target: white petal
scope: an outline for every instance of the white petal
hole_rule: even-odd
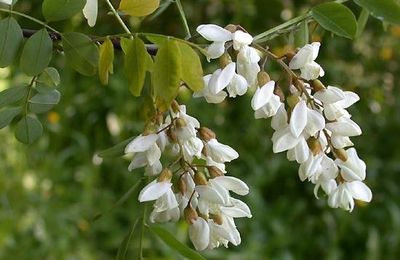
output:
[[[313,60],[314,60],[318,57],[320,46],[321,45],[320,42],[315,42],[311,43],[311,44],[313,52],[312,59]]]
[[[157,145],[158,144],[153,144],[150,148],[146,153],[146,157],[147,159],[148,165],[152,165],[156,163],[160,159],[161,155],[161,151]]]
[[[307,108],[307,122],[306,129],[307,133],[311,136],[314,136],[317,132],[322,130],[325,126],[325,120],[323,116],[318,112],[314,110],[310,109]]]
[[[152,147],[158,139],[158,135],[156,134],[151,134],[145,136],[141,135],[137,137],[128,144],[125,149],[125,153],[131,153],[142,152],[146,151]]]
[[[208,103],[212,103],[215,104],[223,102],[227,96],[227,93],[223,91],[222,91],[217,94],[213,94],[209,93],[208,95],[205,95],[205,98]]]
[[[207,142],[207,150],[208,156],[210,156],[215,162],[220,163],[229,162],[239,157],[239,155],[234,149],[227,145],[219,143],[216,139],[211,139],[211,140]]]
[[[325,104],[330,104],[335,103],[344,99],[345,99],[345,95],[343,91],[340,89],[336,87],[330,86],[328,86],[327,89],[321,90],[317,92],[314,94],[314,98],[315,98],[321,101]]]
[[[307,106],[305,101],[304,100],[300,100],[296,105],[293,110],[291,116],[289,126],[290,124],[290,130],[291,132],[295,137],[299,137],[300,135],[303,131],[307,123]]]
[[[344,136],[357,136],[362,134],[362,131],[360,127],[353,121],[349,118],[341,118],[340,121],[329,123],[326,124],[326,129],[327,129],[333,133],[336,134]]]
[[[332,145],[335,147],[333,148],[339,149],[354,145],[351,141],[349,137],[345,136],[338,135],[334,134],[333,133],[331,137]]]
[[[276,153],[282,152],[293,148],[297,145],[300,140],[300,138],[296,138],[291,132],[289,128],[290,127],[285,128],[285,129],[278,131],[275,132],[272,137],[273,147],[273,152]]]
[[[233,78],[231,82],[227,87],[227,91],[228,91],[230,97],[234,98],[238,95],[240,96],[244,95],[247,91],[248,89],[248,85],[247,81],[244,77],[240,75],[235,73]]]
[[[92,27],[96,24],[98,9],[98,0],[87,0],[83,10],[83,13],[88,22],[88,25]]]
[[[213,75],[211,79],[210,78],[209,87],[210,91],[212,94],[216,94],[223,90],[232,80],[235,74],[235,72],[236,64],[233,62],[229,64],[222,70],[217,70]]]
[[[135,169],[143,167],[147,165],[147,162],[146,153],[144,152],[140,153],[138,153],[134,154],[134,157],[133,157],[131,162],[129,166],[128,165],[128,170],[131,171]]]
[[[315,49],[311,44],[307,44],[299,50],[297,54],[293,57],[289,64],[289,67],[294,70],[299,69],[303,67],[308,63],[313,62],[311,61],[315,60],[313,56],[315,55]]]
[[[196,250],[200,251],[204,250],[208,247],[210,236],[210,229],[208,224],[203,218],[199,217],[189,226],[189,237],[193,244]]]
[[[303,138],[301,138],[299,142],[294,148],[295,154],[295,158],[297,162],[301,164],[302,163],[306,161],[310,155],[310,150],[305,139]]]
[[[370,202],[372,199],[372,193],[368,186],[363,183],[364,182],[358,181],[354,181],[347,184],[349,191],[353,197],[355,199],[367,202]]]
[[[244,46],[250,45],[252,43],[253,39],[253,38],[251,35],[240,30],[238,30],[232,34],[233,44],[233,46],[235,50],[239,50]]]
[[[271,121],[271,127],[276,131],[284,128],[288,126],[288,120],[287,113],[285,109],[285,107],[282,103],[277,111],[277,112],[273,117]]]
[[[313,80],[318,78],[324,76],[324,72],[320,65],[318,63],[314,62],[312,62],[305,64],[301,69],[300,67],[301,73],[301,77],[307,80]]]
[[[246,183],[245,183],[239,179],[231,176],[220,176],[213,179],[213,180],[221,185],[226,188],[226,189],[235,193],[243,196],[248,194],[249,192],[249,188]]]
[[[157,175],[162,172],[163,167],[160,161],[158,160],[151,165],[147,165],[146,169],[145,167],[145,172],[147,176],[153,176]]]
[[[139,200],[140,202],[149,201],[155,200],[159,198],[171,189],[172,183],[168,182],[157,182],[157,179],[156,179],[144,187],[141,191],[139,195]]]
[[[345,97],[342,101],[338,102],[338,105],[344,108],[348,108],[349,107],[361,99],[359,97],[356,93],[349,91],[345,91],[344,93]]]
[[[211,24],[204,24],[206,25],[201,25],[197,27],[196,31],[206,39],[209,41],[221,42],[225,42],[231,40],[232,40],[232,33],[229,31],[217,25]]]
[[[275,81],[270,81],[263,86],[257,89],[251,101],[251,105],[254,111],[259,109],[269,102],[270,98],[272,97],[275,86]]]
[[[207,47],[207,56],[208,60],[211,59],[216,59],[220,57],[224,54],[225,50],[225,42],[215,42],[211,44]]]
[[[222,204],[224,203],[224,199],[223,198],[220,194],[210,187],[206,185],[197,185],[195,188],[199,195],[201,200],[206,200],[206,201],[218,204]]]
[[[166,193],[156,200],[156,201],[153,206],[155,211],[158,212],[160,212],[175,208],[176,207],[178,207],[178,203],[176,199],[175,195],[171,189],[169,189]]]

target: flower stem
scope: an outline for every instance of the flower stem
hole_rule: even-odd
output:
[[[23,17],[34,22],[43,26],[52,31],[56,33],[61,34],[61,33],[52,27],[48,25],[44,22],[37,19],[33,17],[20,12],[8,9],[0,8],[0,12],[10,13],[11,14]]]
[[[111,0],[105,0],[108,5],[110,9],[125,32],[129,34],[133,34],[131,32],[122,19],[110,1]]]
[[[189,28],[185,13],[182,5],[180,0],[175,0],[175,2],[179,11],[181,18],[183,24],[186,32],[186,39],[190,39],[191,37],[190,29]]]

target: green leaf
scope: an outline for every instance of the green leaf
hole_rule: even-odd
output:
[[[39,120],[31,116],[25,116],[17,123],[17,127],[15,133],[15,137],[21,142],[27,144],[31,144],[35,141],[41,136],[43,132],[43,128],[42,125]]]
[[[181,73],[181,78],[191,90],[195,91],[199,91],[204,88],[203,73],[202,65],[199,57],[195,51],[188,45],[184,43],[178,43],[181,54],[181,71],[185,73]]]
[[[43,15],[47,21],[58,21],[67,19],[82,11],[82,10],[85,5],[86,1],[84,0],[44,0],[43,4],[42,5],[42,11]]]
[[[302,47],[307,44],[309,43],[309,33],[308,22],[307,20],[300,23],[299,28],[295,35],[295,47]]]
[[[135,38],[129,42],[127,47],[127,52],[125,55],[124,64],[124,68],[125,74],[128,79],[129,88],[133,96],[140,96],[142,91],[145,79],[147,67],[147,58],[148,54],[144,43],[141,39]]]
[[[37,83],[40,83],[40,85],[43,85],[50,88],[54,88],[58,86],[60,83],[60,76],[57,70],[58,69],[56,69],[52,67],[48,67],[40,74],[36,80]]]
[[[175,40],[168,40],[162,45],[161,45],[155,58],[152,76],[152,83],[154,88],[157,108],[161,111],[166,111],[169,107],[172,102],[176,97],[180,86],[181,78],[181,59],[180,50]]]
[[[115,157],[119,157],[125,154],[124,152],[125,148],[134,138],[133,137],[119,143],[108,149],[102,151],[98,153],[98,157],[99,156],[103,158]]]
[[[137,218],[134,223],[130,228],[127,234],[118,249],[117,253],[116,260],[124,260],[129,247],[129,244],[136,228],[141,218]]]
[[[8,125],[9,125],[14,118],[21,113],[21,107],[13,107],[11,108],[7,108],[0,111],[0,130]]]
[[[23,39],[23,34],[21,29],[19,25],[13,17],[9,17],[0,21],[0,69],[9,66],[13,62],[22,43]]]
[[[36,113],[43,113],[48,111],[53,108],[56,104],[58,104],[60,100],[60,96],[61,96],[59,91],[53,89],[52,91],[46,92],[40,92],[34,96],[29,100],[29,108],[31,112]]]
[[[114,51],[114,47],[113,44],[109,38],[107,38],[102,44],[100,47],[99,52],[99,76],[100,82],[104,85],[108,85],[109,73],[112,74],[113,72]]]
[[[191,249],[177,240],[174,236],[164,229],[158,226],[149,226],[149,229],[168,245],[170,247],[175,250],[183,256],[189,259],[194,260],[204,260],[206,259],[197,252]]]
[[[357,30],[357,22],[355,17],[351,10],[345,6],[341,4],[332,2],[328,2],[317,6],[312,9],[312,16],[323,28],[336,34],[351,39],[355,37]]]
[[[71,66],[74,69],[80,73],[87,76],[91,76],[95,74],[98,65],[99,55],[98,48],[89,37],[80,33],[72,32],[70,33],[63,34],[62,41],[67,61]]]
[[[363,32],[368,21],[369,16],[369,12],[366,8],[362,8],[362,10],[357,21],[358,27],[357,31],[356,38],[359,38]]]
[[[28,87],[26,86],[21,86],[17,87],[12,87],[2,91],[1,93],[0,91],[0,107],[2,107],[6,105],[11,104],[20,100],[27,96],[28,92]]]
[[[371,14],[373,16],[381,20],[383,20],[390,23],[396,24],[400,24],[400,6],[397,1],[391,0],[355,0],[356,3],[362,7],[366,8]]]
[[[122,0],[120,3],[119,9],[123,12],[129,15],[139,17],[146,16],[152,13],[158,8],[160,4],[160,0]]]
[[[43,29],[38,31],[27,40],[23,49],[20,60],[20,66],[23,71],[29,76],[35,76],[42,72],[49,64],[52,56],[52,52],[53,44],[51,39],[46,29]]]

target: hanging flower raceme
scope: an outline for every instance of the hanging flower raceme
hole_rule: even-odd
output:
[[[231,192],[243,196],[248,194],[249,188],[244,182],[237,178],[230,176],[226,176],[225,164],[239,157],[238,153],[230,146],[220,143],[213,131],[205,127],[201,127],[197,119],[187,114],[185,105],[180,106],[174,101],[166,118],[154,125],[130,142],[125,149],[126,154],[132,154],[132,161],[128,170],[132,170],[142,167],[146,167],[146,174],[157,177],[141,190],[138,198],[140,202],[154,201],[153,209],[149,217],[151,222],[175,222],[184,217],[189,225],[189,237],[194,246],[198,250],[212,249],[223,245],[227,247],[229,243],[238,246],[241,242],[240,234],[235,224],[235,218],[251,217],[250,209],[244,202],[231,196]],[[160,162],[163,153],[168,153],[176,159],[164,168]],[[197,164],[191,164],[195,159]],[[154,132],[150,129],[158,129]]]

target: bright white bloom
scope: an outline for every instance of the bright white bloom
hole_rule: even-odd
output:
[[[170,221],[175,222],[179,220],[180,216],[179,204],[178,203],[174,193],[173,193],[171,189],[168,189],[167,192],[157,199],[153,206],[154,209],[150,215],[150,220],[152,223],[157,222],[168,222]]]
[[[156,179],[155,180],[151,182],[142,189],[139,195],[139,200],[140,202],[156,200],[168,192],[171,191],[172,183],[168,181],[164,181],[160,182]]]
[[[245,47],[250,45],[253,41],[253,37],[249,34],[240,30],[236,30],[232,35],[233,44],[233,48],[236,50],[240,50]]]
[[[98,13],[98,0],[87,0],[83,10],[83,13],[88,22],[88,25],[92,27],[96,24],[97,17]]]
[[[204,24],[206,25],[201,25],[197,27],[196,31],[201,35],[202,35],[206,40],[214,42],[207,48],[208,59],[215,59],[220,57],[225,51],[225,43],[228,41],[232,40],[232,33],[229,31],[217,25],[211,24]]]
[[[366,177],[366,165],[364,161],[359,158],[355,148],[351,148],[346,151],[348,158],[345,162],[339,159],[336,159],[335,162],[340,168],[341,170],[341,175],[345,180],[350,182],[353,181],[361,181],[365,179]]]
[[[228,94],[229,92],[229,97],[235,98],[236,96],[240,96],[244,95],[247,91],[248,89],[248,85],[247,81],[244,77],[240,75],[235,73],[230,83],[228,84],[227,88]]]
[[[323,102],[324,110],[324,115],[328,120],[333,121],[339,118],[344,116],[349,118],[350,116],[346,109],[355,103],[359,100],[359,96],[355,93],[350,91],[343,91],[337,87],[329,86],[328,85],[327,89],[321,90],[314,94],[314,98]]]
[[[372,199],[372,193],[368,186],[366,186],[363,182],[359,181],[353,181],[351,182],[346,182],[339,184],[337,188],[330,194],[328,201],[329,206],[333,208],[342,208],[351,212],[354,207],[354,199],[359,200],[366,202],[370,202]]]
[[[209,157],[214,161],[218,163],[222,163],[229,162],[239,157],[239,155],[234,149],[227,145],[219,143],[216,139],[212,139],[207,142],[205,146],[207,154],[207,157]]]
[[[319,77],[323,77],[325,73],[321,66],[317,63],[315,61],[318,55],[320,46],[320,42],[313,42],[312,44],[307,44],[299,50],[289,63],[289,67],[294,70],[301,69],[301,77],[307,80],[311,80],[316,79]]]
[[[334,147],[338,149],[353,145],[354,144],[350,141],[349,137],[361,135],[362,131],[360,127],[353,121],[349,118],[345,117],[341,117],[335,122],[327,123],[326,125],[326,129],[328,130],[332,133],[331,138],[332,143]]]
[[[255,119],[263,118],[267,118],[275,115],[282,104],[280,100],[279,96],[275,95],[274,92],[275,85],[275,81],[270,81],[263,86],[258,88],[257,89],[252,99],[251,104],[252,107],[255,112]]]
[[[248,84],[248,85],[253,86],[257,84],[257,75],[259,71],[260,73],[260,67],[258,64],[261,58],[257,51],[257,50],[252,47],[247,46],[243,46],[245,47],[242,47],[237,56],[237,72],[247,80]]]
[[[221,91],[217,94],[214,94],[211,92],[210,85],[209,83],[212,77],[212,75],[210,74],[205,76],[204,75],[203,79],[205,86],[201,91],[193,93],[193,97],[197,98],[198,97],[204,97],[208,103],[220,103],[224,101],[227,96],[227,94],[225,91]]]
[[[210,228],[207,222],[207,221],[200,217],[197,218],[197,219],[193,221],[189,227],[189,237],[193,244],[196,250],[200,251],[204,250],[208,247],[210,239]]]

